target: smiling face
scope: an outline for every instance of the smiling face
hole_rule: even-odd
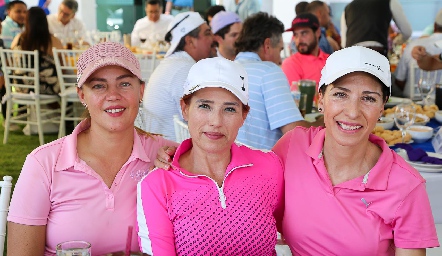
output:
[[[111,132],[116,132],[128,129],[133,129],[134,125],[134,121],[138,113],[139,102],[142,97],[144,89],[144,83],[140,83],[139,79],[128,70],[119,66],[107,66],[96,70],[93,74],[88,77],[87,81],[83,84],[82,88],[77,90],[80,100],[87,105],[91,118],[91,127],[100,127],[97,129],[102,129]]]
[[[243,124],[246,117],[247,113],[243,111],[243,106],[240,100],[234,94],[227,90],[222,88],[204,88],[194,92],[188,105],[182,99],[181,104],[184,119],[188,121],[189,131],[192,138],[193,146],[210,153],[223,152],[230,149],[236,138],[239,129]]]
[[[23,4],[19,3],[17,3],[7,12],[9,17],[20,26],[24,25],[26,17],[27,11],[27,6]]]
[[[327,127],[326,132],[326,139],[343,146],[351,146],[362,145],[361,142],[368,141],[369,135],[376,125],[378,118],[382,115],[384,107],[382,85],[370,74],[363,72],[354,72],[344,76],[327,86],[324,94],[320,96],[318,107],[323,109],[325,126]]]

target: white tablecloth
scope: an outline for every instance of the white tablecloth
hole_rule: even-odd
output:
[[[423,177],[426,181],[427,192],[429,196],[432,211],[435,221],[436,224],[442,224],[442,173],[428,173],[420,172]],[[442,233],[439,235],[442,236]]]

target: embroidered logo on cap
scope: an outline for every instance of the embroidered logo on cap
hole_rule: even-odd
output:
[[[239,77],[242,79],[242,90],[245,91],[244,82],[244,77],[242,76]]]
[[[369,63],[365,62],[367,63],[364,63],[364,64],[377,68],[379,71],[384,72],[381,68],[381,66]]]

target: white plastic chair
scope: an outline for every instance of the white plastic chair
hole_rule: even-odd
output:
[[[10,123],[36,125],[38,132],[40,145],[44,144],[43,129],[43,124],[50,123],[58,123],[58,117],[53,115],[59,113],[59,109],[49,109],[44,105],[59,102],[59,95],[50,95],[40,94],[39,63],[38,51],[29,51],[2,49],[1,47],[0,52],[0,56],[2,64],[5,81],[6,93],[1,102],[7,102],[6,118],[5,123],[4,138],[3,143],[6,144],[8,139]],[[14,104],[22,105],[22,107],[13,109]],[[35,112],[36,120],[29,118]]]
[[[2,181],[0,181],[1,192],[0,193],[0,252],[4,252],[4,247],[6,234],[6,230],[7,216],[9,209],[10,198],[12,186],[12,177],[10,176],[4,176]]]
[[[147,83],[157,64],[157,61],[159,61],[156,56],[156,52],[154,51],[153,53],[147,54],[143,54],[139,53],[135,54],[136,58],[138,59],[140,63],[140,67],[143,80]]]
[[[188,125],[185,122],[181,121],[177,114],[173,116],[173,117],[175,133],[176,138],[175,141],[179,143],[180,143],[186,139],[190,138],[190,134],[188,129]]]
[[[60,88],[61,106],[60,123],[58,136],[59,138],[65,135],[66,131],[66,121],[73,121],[76,126],[81,119],[82,109],[77,93],[76,68],[76,63],[79,57],[84,50],[66,50],[53,48],[53,52]]]

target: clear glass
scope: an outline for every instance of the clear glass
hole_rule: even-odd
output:
[[[419,80],[418,83],[418,87],[422,97],[422,104],[426,105],[430,105],[432,104],[429,100],[435,89],[436,79],[437,74],[433,71],[426,71],[420,70]]]
[[[67,241],[61,243],[56,246],[56,255],[59,256],[91,256],[91,244],[85,241]]]
[[[405,142],[406,130],[414,123],[416,115],[416,110],[414,106],[410,103],[401,103],[403,104],[398,104],[395,109],[394,115],[394,119],[396,126],[400,129],[402,137],[402,143],[404,143]]]

